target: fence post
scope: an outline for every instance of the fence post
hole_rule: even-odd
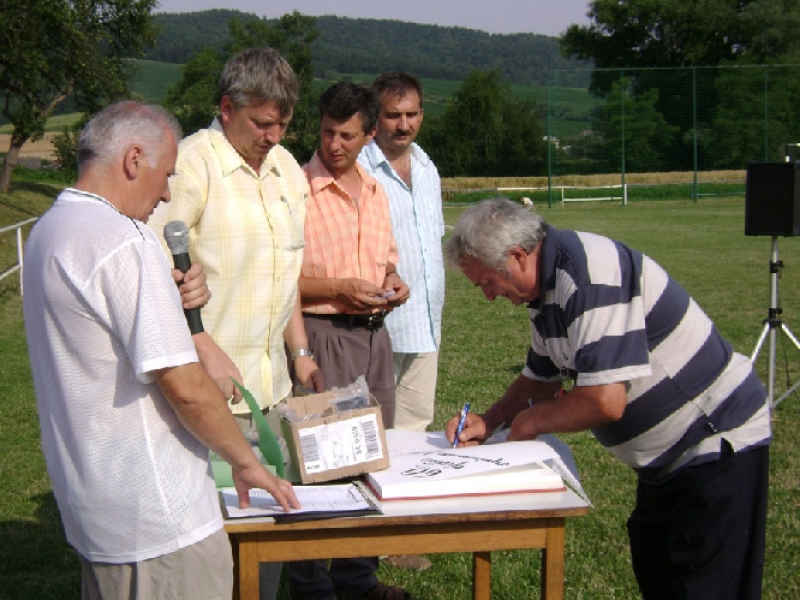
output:
[[[764,65],[763,68],[764,90],[764,160],[769,161],[769,76],[768,65]]]
[[[33,217],[21,222],[0,228],[0,234],[13,231],[16,231],[17,255],[17,262],[0,274],[0,280],[4,279],[18,270],[20,271],[20,277],[19,281],[21,297],[23,293],[23,286],[22,271],[24,258],[23,253],[24,247],[22,229],[25,226],[38,220],[38,217]]]
[[[693,172],[692,201],[697,202],[699,194],[698,187],[698,142],[697,103],[697,67],[693,65],[692,69],[693,85],[692,94],[693,128]]]
[[[626,184],[625,180],[626,160],[626,153],[625,110],[626,99],[627,97],[626,88],[624,78],[624,69],[620,71],[620,86],[622,98],[621,99],[621,178],[621,184],[624,190]]]
[[[548,170],[547,174],[548,180],[548,208],[552,208],[552,165],[551,142],[551,111],[550,94],[551,86],[550,75],[548,72],[548,80],[546,101],[547,103],[547,118],[546,123],[547,139],[547,160]]]
[[[17,254],[20,274],[19,276],[20,294],[21,298],[24,294],[23,285],[23,268],[24,270],[23,255],[22,228],[20,227],[16,229],[17,245]]]

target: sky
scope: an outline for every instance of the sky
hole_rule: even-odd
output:
[[[333,15],[344,17],[386,19],[445,26],[457,26],[486,31],[490,33],[533,33],[554,36],[560,36],[571,23],[587,25],[588,0],[403,0],[350,0],[336,3],[329,0],[159,0],[159,7],[155,12],[190,12],[218,8],[235,9],[269,18],[274,18],[296,10],[302,14],[314,16]]]

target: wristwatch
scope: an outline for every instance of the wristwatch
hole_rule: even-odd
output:
[[[295,360],[300,357],[305,356],[309,356],[314,361],[314,356],[311,350],[305,348],[301,348],[291,353],[292,360]]]

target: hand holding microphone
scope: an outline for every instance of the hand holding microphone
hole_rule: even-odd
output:
[[[191,262],[188,251],[189,247],[189,234],[187,226],[183,221],[174,220],[167,223],[164,227],[163,234],[167,244],[173,256],[174,265],[181,273],[185,273],[191,268]],[[184,311],[190,331],[193,335],[204,331],[199,308],[193,308],[191,309],[184,309]]]
[[[211,299],[212,295],[206,283],[207,277],[201,264],[197,262],[192,262],[190,269],[185,273],[181,273],[177,268],[173,268],[172,273],[172,277],[179,289],[182,306],[185,309],[197,308],[202,309]]]

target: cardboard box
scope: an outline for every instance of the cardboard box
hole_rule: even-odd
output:
[[[332,391],[319,394],[289,398],[281,402],[301,417],[318,414],[322,416],[298,422],[290,422],[281,416],[281,429],[296,471],[302,484],[316,483],[357,476],[372,471],[384,469],[390,465],[384,427],[378,402],[370,395],[369,407],[336,412],[330,400],[336,396]]]

